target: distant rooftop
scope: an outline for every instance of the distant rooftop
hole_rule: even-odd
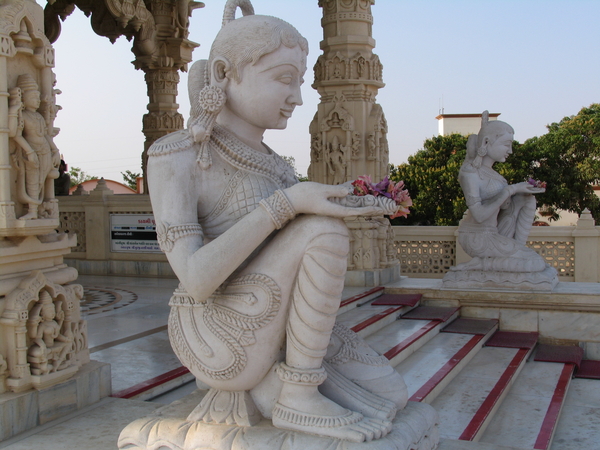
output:
[[[474,134],[478,132],[481,125],[481,119],[482,113],[476,114],[440,114],[435,118],[439,121],[438,126],[438,134],[441,136],[449,135],[455,133],[466,135]],[[496,120],[501,113],[489,113],[489,120]]]

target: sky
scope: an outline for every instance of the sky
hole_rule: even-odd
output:
[[[376,44],[374,51],[383,63],[383,80],[387,85],[378,91],[377,102],[382,105],[389,127],[390,163],[399,164],[423,147],[423,141],[437,135],[438,123],[436,116],[442,111],[448,114],[480,113],[484,110],[501,114],[499,118],[513,126],[518,142],[546,133],[546,125],[577,113],[581,108],[600,101],[600,0],[377,0],[371,11],[374,17],[373,34]],[[141,172],[140,156],[143,149],[142,118],[148,102],[143,72],[133,68],[132,43],[122,37],[114,44],[93,32],[88,19],[77,9],[63,24],[61,35],[55,44],[57,88],[61,90],[56,102],[62,106],[55,123],[61,130],[55,141],[69,166],[82,168],[87,174],[122,181],[122,171]],[[308,68],[302,92],[304,104],[296,109],[285,131],[266,131],[265,142],[279,154],[295,158],[298,172],[306,174],[310,159],[309,125],[317,109],[318,93],[312,88],[314,63],[321,53],[319,44],[323,37],[320,22],[322,12],[317,0],[252,0],[256,13],[279,17],[293,24],[309,42]],[[200,44],[193,54],[194,60],[205,59],[221,24],[224,0],[204,0],[205,8],[195,10],[190,20],[190,40]],[[188,118],[187,74],[181,73],[178,100],[180,113]]]

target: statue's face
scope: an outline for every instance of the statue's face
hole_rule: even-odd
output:
[[[54,303],[50,303],[42,306],[41,315],[45,320],[50,320],[54,319],[56,315]]]
[[[496,162],[504,162],[509,155],[512,154],[512,145],[514,138],[512,133],[505,132],[501,135],[490,145],[488,145],[488,149],[487,154],[490,158]]]
[[[28,108],[36,110],[39,108],[40,104],[40,95],[39,91],[33,90],[28,91],[24,92],[23,97],[23,102],[26,108]]]
[[[298,46],[291,48],[282,45],[278,50],[264,56],[254,65],[249,64],[244,67],[241,74],[241,83],[231,80],[226,88],[227,98],[227,107],[236,115],[251,126],[262,130],[271,129],[284,129],[296,106],[301,105],[302,101],[300,88],[303,82],[303,76],[306,70],[306,53]]]

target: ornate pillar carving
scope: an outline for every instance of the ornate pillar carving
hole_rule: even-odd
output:
[[[330,184],[337,184],[356,179],[359,175],[369,174],[375,182],[388,175],[389,153],[387,138],[388,127],[382,108],[375,101],[378,90],[384,86],[382,79],[382,65],[377,55],[372,53],[376,43],[372,37],[373,16],[370,9],[375,0],[319,0],[319,5],[323,10],[322,22],[324,38],[320,45],[323,50],[314,67],[315,79],[313,87],[321,94],[317,112],[310,125],[311,141],[311,164],[308,171],[309,178],[314,181]],[[351,234],[351,250],[348,262],[351,284],[376,285],[399,277],[399,264],[394,256],[389,221],[382,217],[373,219],[359,218],[347,221]]]
[[[46,34],[53,41],[57,39],[60,33],[60,20],[65,20],[76,6],[91,18],[92,29],[98,34],[107,37],[113,42],[122,34],[129,40],[133,39],[132,51],[136,57],[133,63],[136,69],[144,70],[148,91],[148,114],[144,115],[142,130],[146,137],[142,158],[142,168],[144,175],[144,192],[147,193],[146,172],[147,150],[156,139],[169,133],[183,128],[183,117],[178,111],[176,100],[179,77],[178,71],[187,71],[187,65],[192,59],[192,51],[199,45],[189,40],[189,18],[194,9],[204,7],[203,3],[190,0],[150,0],[146,1],[118,0],[58,0],[48,3],[45,9]]]

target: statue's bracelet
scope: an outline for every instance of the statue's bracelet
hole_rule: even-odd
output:
[[[294,208],[285,194],[282,190],[278,190],[272,195],[265,199],[261,200],[259,204],[263,207],[270,216],[275,225],[276,229],[281,229],[289,221],[293,219],[296,215]]]

